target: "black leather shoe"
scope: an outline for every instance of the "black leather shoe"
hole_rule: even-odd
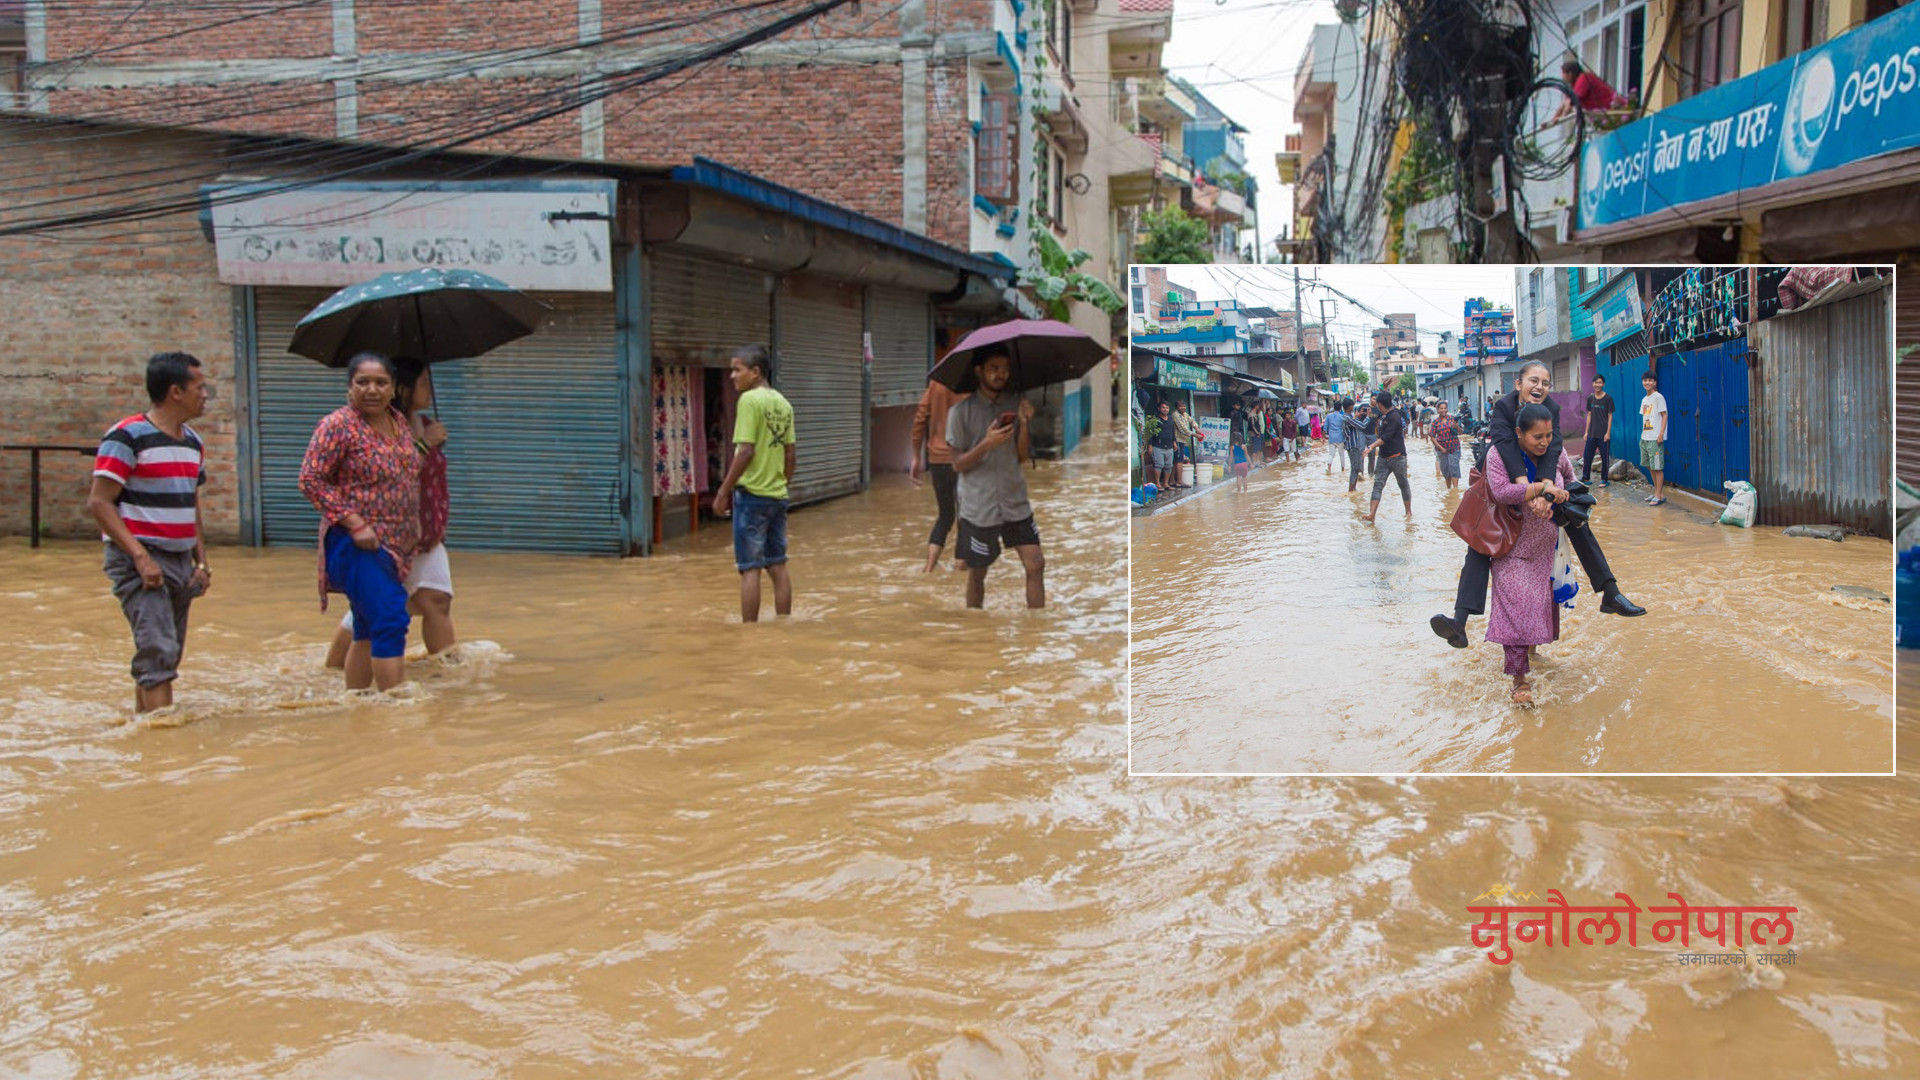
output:
[[[1611,592],[1603,595],[1599,609],[1604,613],[1614,614],[1629,617],[1639,616],[1646,614],[1646,609],[1635,604],[1619,592]]]
[[[1577,497],[1588,493],[1589,487],[1586,482],[1579,480],[1573,480],[1563,487],[1570,495]]]
[[[1462,627],[1453,620],[1451,616],[1444,614],[1436,614],[1430,618],[1430,625],[1436,635],[1444,639],[1454,648],[1463,649],[1470,645]]]

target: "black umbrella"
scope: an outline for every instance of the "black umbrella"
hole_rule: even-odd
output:
[[[387,274],[338,291],[301,319],[287,350],[341,368],[356,354],[369,351],[415,359],[425,363],[477,356],[535,331],[548,307],[496,278],[470,270],[431,268]]]

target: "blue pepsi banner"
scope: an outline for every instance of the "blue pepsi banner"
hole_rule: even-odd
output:
[[[1678,206],[1834,168],[1920,144],[1920,4],[1911,4],[1813,49],[1702,93],[1589,142],[1581,158],[1579,216],[1582,230],[1612,224]]]

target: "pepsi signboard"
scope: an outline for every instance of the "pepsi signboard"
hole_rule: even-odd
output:
[[[1920,4],[1909,5],[1818,47],[1702,93],[1589,142],[1580,159],[1579,227],[1588,229],[1633,219],[1661,210],[1839,167],[1848,163],[1920,145]]]

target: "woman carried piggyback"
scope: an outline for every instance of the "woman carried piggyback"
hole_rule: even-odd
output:
[[[1553,438],[1552,414],[1543,404],[1528,403],[1519,410],[1514,428],[1525,460],[1527,483],[1510,479],[1504,469],[1494,468],[1485,473],[1490,494],[1496,502],[1524,507],[1520,532],[1508,555],[1492,560],[1490,609],[1487,640],[1505,646],[1505,672],[1513,677],[1512,699],[1516,704],[1531,705],[1531,687],[1527,679],[1533,647],[1556,640],[1559,635],[1558,605],[1554,604],[1552,580],[1558,527],[1552,520],[1553,504],[1565,502],[1569,496],[1564,486],[1574,479],[1569,455],[1558,454],[1550,474],[1544,463]]]

